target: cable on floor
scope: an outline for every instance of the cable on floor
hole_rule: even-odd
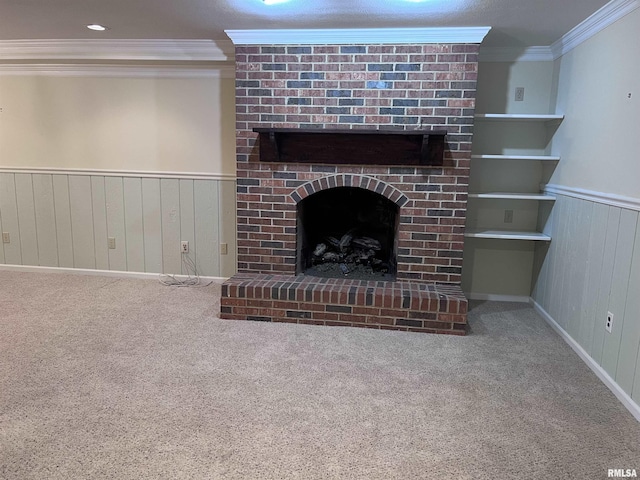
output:
[[[203,283],[198,273],[195,263],[188,254],[184,253],[181,256],[181,261],[183,268],[186,273],[186,278],[182,279],[177,278],[177,275],[168,275],[170,274],[160,275],[159,282],[164,285],[168,286],[189,287],[202,287],[210,285],[212,282],[211,280],[206,283]]]

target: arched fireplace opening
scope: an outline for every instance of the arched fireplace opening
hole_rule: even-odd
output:
[[[396,272],[396,259],[399,207],[394,202],[379,194],[369,190],[353,187],[335,187],[312,194],[299,202],[297,208],[297,273],[322,277],[343,277],[370,280],[394,280]]]

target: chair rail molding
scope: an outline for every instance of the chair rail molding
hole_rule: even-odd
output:
[[[638,211],[640,211],[640,198],[636,198],[585,189],[554,184],[542,184],[540,189],[546,193],[557,194],[572,197],[612,206]]]
[[[39,174],[92,176],[119,177],[152,178],[171,179],[223,180],[224,181],[236,181],[236,174],[220,173],[184,172],[158,171],[111,170],[103,169],[50,168],[48,167],[22,167],[0,166],[0,173]]]

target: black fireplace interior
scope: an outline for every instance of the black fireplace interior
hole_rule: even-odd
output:
[[[297,265],[298,273],[323,277],[345,277],[349,278],[391,280],[395,279],[396,269],[396,235],[398,224],[398,206],[380,194],[364,189],[352,187],[336,187],[312,194],[298,203],[298,232]]]

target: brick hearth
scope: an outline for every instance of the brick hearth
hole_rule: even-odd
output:
[[[334,326],[351,326],[367,328],[464,335],[466,330],[467,301],[457,288],[452,286],[403,282],[369,281],[319,278],[303,275],[298,276],[254,274],[238,274],[223,285],[221,314],[227,319],[280,322]]]
[[[433,44],[425,45],[392,45],[236,46],[238,274],[224,285],[221,318],[347,325],[462,334],[466,323],[466,301],[460,289],[464,230],[477,72],[478,44]],[[302,275],[296,269],[297,204],[313,193],[343,185],[367,189],[386,197],[400,207],[397,234],[397,282],[368,282],[346,279],[324,279]],[[336,159],[335,164],[260,162],[256,128],[438,129],[447,131],[443,166],[406,166],[390,158],[387,165],[354,165],[349,158]]]

